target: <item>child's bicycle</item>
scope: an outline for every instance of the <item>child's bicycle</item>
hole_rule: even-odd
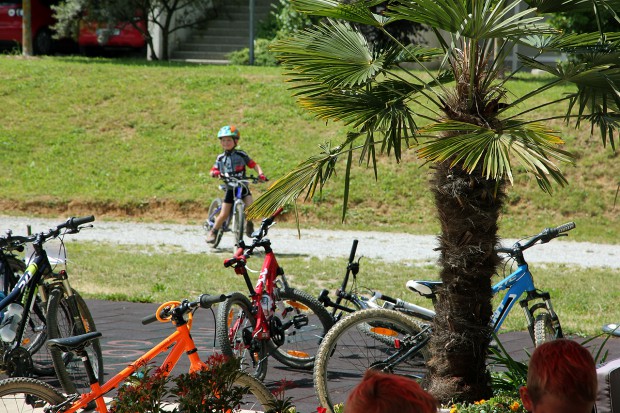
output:
[[[435,311],[418,306],[409,306],[407,313],[383,308],[373,308],[356,311],[342,318],[326,335],[319,348],[314,369],[314,383],[321,406],[333,413],[334,406],[345,401],[348,394],[369,368],[422,380],[426,374],[427,348],[432,330],[432,319]],[[575,224],[571,222],[555,228],[548,228],[523,242],[517,242],[512,247],[496,249],[498,253],[505,254],[518,265],[517,269],[494,285],[492,289],[494,295],[507,290],[501,302],[493,314],[489,324],[496,333],[517,301],[525,314],[529,333],[535,346],[551,340],[563,337],[559,319],[552,306],[549,293],[537,289],[527,263],[522,252],[538,243],[545,243],[575,228]],[[412,281],[407,281],[407,288],[435,302],[441,281]],[[423,308],[424,311],[415,311],[416,307]]]
[[[253,228],[246,228],[245,209],[245,204],[242,197],[244,189],[248,189],[250,182],[255,184],[261,182],[257,177],[251,176],[241,179],[226,174],[222,174],[221,179],[225,182],[218,187],[225,192],[229,189],[233,189],[234,197],[234,202],[230,214],[216,234],[215,240],[212,245],[215,249],[219,244],[224,232],[232,232],[235,241],[233,251],[236,251],[236,246],[239,241],[243,240],[244,230],[248,230],[248,237],[253,232]],[[213,228],[217,217],[222,210],[223,200],[218,197],[213,200],[210,205],[208,211],[208,217],[202,227],[209,233]]]
[[[249,291],[249,296],[240,292],[231,293],[229,298],[219,306],[217,320],[217,334],[219,345],[224,355],[242,357],[242,368],[248,369],[257,378],[262,380],[267,372],[268,354],[272,356],[285,365],[296,368],[312,369],[320,341],[332,325],[332,319],[323,305],[307,293],[290,287],[271,247],[271,241],[266,237],[270,226],[274,224],[274,219],[282,212],[281,208],[272,216],[263,220],[259,229],[254,233],[252,244],[247,247],[241,239],[238,250],[233,258],[225,260],[224,265],[233,268],[237,274],[242,275]],[[246,265],[248,259],[258,247],[265,249],[265,257],[256,286],[252,285]]]
[[[155,321],[166,322],[170,321],[174,324],[176,331],[128,366],[104,383],[100,385],[93,371],[90,359],[84,349],[91,342],[101,336],[101,332],[94,332],[72,337],[50,340],[47,345],[64,352],[72,352],[82,358],[86,370],[90,379],[91,389],[89,393],[63,395],[44,382],[29,378],[13,378],[0,381],[0,411],[5,412],[73,413],[83,411],[94,401],[98,413],[109,413],[103,397],[159,355],[169,351],[159,370],[163,372],[170,373],[181,357],[186,354],[190,362],[190,372],[195,372],[207,367],[200,359],[196,346],[190,333],[192,316],[198,307],[208,308],[226,299],[224,295],[204,295],[200,296],[196,301],[168,302],[161,305],[154,315],[149,316],[142,320],[144,325]],[[275,400],[267,388],[261,382],[240,371],[233,387],[247,391],[242,404],[237,410],[266,411],[274,405]]]

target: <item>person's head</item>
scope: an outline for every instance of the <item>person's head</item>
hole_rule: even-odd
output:
[[[238,129],[233,125],[226,125],[221,128],[218,132],[218,138],[222,146],[226,150],[231,150],[235,148],[240,138],[240,133]]]
[[[382,373],[372,370],[368,370],[359,384],[350,393],[344,405],[344,413],[351,413],[433,413],[437,412],[437,402],[435,398],[422,389],[420,385],[414,380],[403,376]]]
[[[528,370],[527,385],[520,389],[521,399],[526,410],[535,413],[591,413],[597,396],[597,379],[595,363],[589,351],[578,343],[563,338],[545,343],[536,348],[531,357]]]

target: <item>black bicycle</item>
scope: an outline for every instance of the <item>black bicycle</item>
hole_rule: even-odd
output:
[[[33,355],[45,351],[40,349],[47,338],[62,338],[86,333],[95,330],[95,325],[87,305],[79,294],[71,287],[66,269],[58,269],[58,260],[52,263],[44,246],[49,240],[59,239],[61,254],[65,256],[64,235],[77,233],[87,224],[94,221],[94,216],[79,218],[72,218],[46,232],[42,232],[29,236],[13,236],[2,238],[0,245],[5,251],[13,251],[28,246],[32,248],[32,253],[26,253],[26,265],[12,254],[4,252],[4,288],[8,294],[0,303],[0,311],[6,309],[0,335],[3,339],[3,362],[10,376],[31,376],[38,373],[51,373],[49,362],[45,365],[34,361]],[[64,353],[57,349],[50,349],[50,355],[55,372],[65,392],[74,393],[88,389],[90,384],[80,361],[71,353]],[[103,381],[103,362],[99,341],[95,339],[88,348],[98,380]],[[35,339],[30,339],[27,335],[33,335]],[[20,276],[20,269],[25,267]]]

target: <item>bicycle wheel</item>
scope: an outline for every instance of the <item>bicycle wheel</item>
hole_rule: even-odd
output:
[[[332,317],[321,303],[306,292],[290,288],[279,292],[279,299],[276,303],[276,309],[271,328],[272,340],[269,344],[270,354],[280,362],[290,367],[306,369],[313,369],[315,358],[322,340],[332,325]],[[288,328],[282,329],[288,324]]]
[[[30,412],[35,413],[44,413],[47,407],[57,405],[63,402],[66,399],[52,387],[41,381],[29,378],[13,378],[0,381],[0,411],[10,413],[26,413]]]
[[[535,319],[534,326],[534,344],[536,348],[543,343],[557,339],[558,337],[556,330],[554,329],[550,314],[546,312],[542,312],[537,315]]]
[[[319,349],[314,370],[314,384],[320,404],[333,413],[335,405],[344,403],[351,389],[360,382],[365,373],[369,368],[422,380],[426,374],[426,362],[430,356],[426,344],[420,350],[410,355],[406,353],[420,343],[420,339],[427,339],[428,335],[423,333],[425,337],[417,337],[423,327],[412,318],[394,310],[380,309],[368,309],[352,313],[338,322],[326,335]]]
[[[48,334],[50,338],[67,337],[82,334],[96,330],[95,324],[85,302],[77,292],[73,290],[73,293],[79,314],[73,314],[68,303],[69,298],[65,297],[63,288],[54,288],[50,294],[48,309]],[[73,353],[66,354],[55,348],[50,350],[52,357],[56,374],[64,391],[68,394],[81,393],[90,390],[89,382],[81,360]],[[96,376],[101,384],[103,381],[103,360],[99,340],[96,339],[86,348]],[[78,326],[73,320],[81,321]]]
[[[39,376],[54,375],[54,370],[51,355],[48,349],[43,345],[47,340],[46,315],[45,303],[41,299],[40,295],[36,295],[34,299],[34,303],[25,327],[21,345],[30,353],[32,362],[33,372]],[[13,289],[26,268],[24,261],[12,255],[6,254],[5,257],[13,275],[12,279],[7,280],[8,284],[7,289],[9,291]]]
[[[219,305],[216,324],[217,337],[219,346],[224,355],[237,357],[241,359],[241,368],[259,380],[263,380],[267,372],[268,360],[267,341],[254,339],[252,335],[256,323],[251,311],[252,305],[246,296],[238,292],[233,292],[231,297]]]
[[[234,207],[232,218],[231,227],[233,234],[234,238],[233,253],[235,253],[237,249],[237,245],[239,241],[243,239],[244,233],[245,215],[243,202],[235,202]]]
[[[247,387],[248,390],[241,403],[238,407],[240,411],[253,411],[266,412],[273,408],[275,401],[274,397],[270,390],[265,387],[260,381],[246,373],[242,372],[241,371],[234,383],[234,386],[239,387]]]

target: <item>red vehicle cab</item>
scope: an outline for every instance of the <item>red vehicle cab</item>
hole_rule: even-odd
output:
[[[129,49],[140,50],[146,47],[146,42],[143,33],[146,26],[142,19],[136,18],[135,24],[141,29],[139,30],[130,23],[122,23],[112,28],[107,25],[81,21],[78,42],[80,49],[87,54],[102,48]]]
[[[58,0],[31,0],[31,19],[33,50],[35,54],[49,54],[53,51],[54,43],[52,36],[52,31],[50,28],[55,22],[52,15],[51,5],[58,3]],[[22,41],[22,18],[23,14],[22,1],[4,1],[0,0],[0,44],[5,47],[17,46],[21,47]]]

